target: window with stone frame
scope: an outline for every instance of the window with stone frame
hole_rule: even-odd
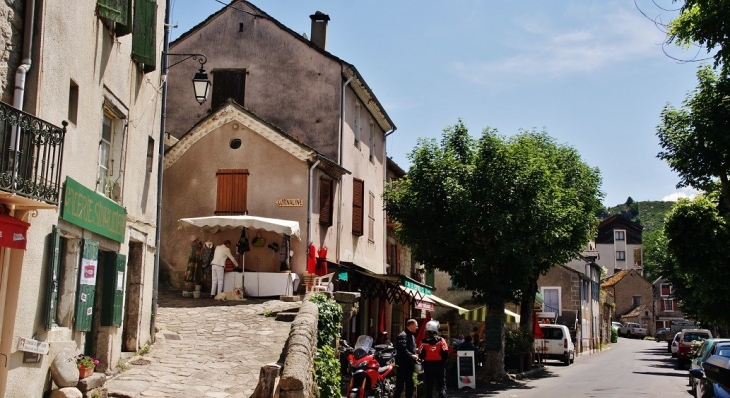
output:
[[[333,196],[333,183],[331,179],[320,178],[320,188],[319,219],[319,225],[332,226],[333,222],[333,208],[332,204]]]

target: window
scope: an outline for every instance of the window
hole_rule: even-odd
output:
[[[333,220],[333,208],[332,204],[333,192],[333,185],[331,180],[321,178],[320,181],[320,193],[319,224],[327,226],[332,226]]]
[[[369,192],[369,198],[368,221],[368,239],[370,242],[374,242],[374,227],[375,223],[374,208],[375,195],[371,192]]]
[[[615,236],[615,240],[620,241],[626,240],[625,239],[625,231],[621,230],[618,230],[614,232]]]
[[[123,121],[114,114],[105,105],[105,111],[103,115],[101,134],[99,142],[98,177],[96,187],[96,191],[105,196],[115,201],[121,200],[121,159],[123,135]]]
[[[77,84],[72,80],[70,81],[69,92],[68,115],[69,122],[76,124],[77,122],[78,107],[79,93],[79,88]]]
[[[375,156],[375,126],[373,121],[371,120],[369,124],[369,141],[370,153],[369,158],[370,162],[374,162]]]
[[[130,19],[130,0],[97,0],[97,15],[101,18],[105,20],[105,25],[109,28],[116,28],[118,37],[130,33],[131,20]]]
[[[633,296],[632,299],[632,305],[634,306],[638,306],[642,304],[641,296]]]
[[[674,300],[672,299],[666,299],[662,300],[662,311],[667,311],[671,312],[674,311]]]
[[[625,251],[616,251],[616,260],[623,261],[625,261]]]
[[[247,181],[249,174],[248,169],[219,169],[216,174],[217,184],[217,191],[215,215],[242,215],[247,214]]]
[[[671,285],[669,284],[661,284],[661,295],[662,297],[666,297],[670,296],[671,292]]]
[[[211,105],[211,109],[216,109],[224,103],[230,98],[240,105],[244,106],[246,69],[215,69],[213,72],[213,79]]]
[[[363,221],[364,193],[364,180],[353,179],[353,192],[352,215],[352,235],[363,236]]]
[[[560,316],[560,309],[561,305],[560,300],[560,287],[543,287],[542,290],[543,300],[544,298],[543,307],[543,312],[553,312]]]
[[[388,273],[396,275],[400,274],[400,257],[399,248],[398,244],[393,244],[387,243],[387,262],[390,267]]]
[[[360,116],[361,110],[361,105],[357,101],[355,105],[354,120],[354,126],[353,130],[354,136],[354,145],[358,148],[360,147],[361,131],[361,120]]]
[[[147,163],[146,161],[147,168],[147,172],[150,173],[153,171],[153,165],[155,157],[155,141],[152,137],[148,137],[147,158]]]

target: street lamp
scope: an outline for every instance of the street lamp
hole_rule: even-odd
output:
[[[207,99],[207,97],[211,83],[207,73],[203,67],[207,60],[206,56],[202,54],[184,53],[165,53],[162,57],[173,56],[184,56],[184,58],[166,67],[166,70],[186,60],[191,58],[198,61],[200,64],[200,68],[192,79],[194,90],[196,100],[202,105]]]

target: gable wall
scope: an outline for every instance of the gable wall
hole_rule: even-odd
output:
[[[652,293],[651,284],[645,279],[635,272],[631,272],[614,285],[615,289],[614,299],[616,304],[615,311],[617,317],[622,315],[634,308],[633,303],[633,296],[637,295],[641,296],[641,303],[651,307],[652,303]]]

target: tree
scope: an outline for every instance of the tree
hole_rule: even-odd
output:
[[[667,42],[687,47],[695,43],[706,47],[708,53],[716,48],[717,52],[714,56],[716,66],[721,64],[727,65],[730,58],[730,26],[727,22],[730,18],[730,0],[685,0],[678,17],[670,22],[667,33],[668,37]]]
[[[730,163],[727,159],[730,155],[730,135],[726,133],[730,128],[730,81],[726,75],[716,75],[709,65],[698,68],[698,87],[686,96],[682,108],[677,109],[670,105],[665,106],[661,113],[661,122],[656,129],[662,150],[657,157],[666,161],[672,169],[680,175],[680,181],[676,187],[693,187],[706,191],[711,190],[719,179],[721,200],[725,207],[730,211]]]
[[[662,276],[662,269],[673,262],[668,247],[668,240],[664,234],[663,229],[658,229],[645,234],[642,239],[643,249],[643,262],[644,274],[646,278],[651,280],[656,278]]]
[[[410,247],[415,260],[424,264],[427,269],[438,269],[449,273],[456,285],[472,291],[474,300],[489,305],[486,328],[488,333],[486,366],[482,368],[485,374],[498,377],[504,375],[504,310],[506,301],[517,302],[525,298],[532,309],[536,287],[536,275],[554,265],[567,262],[583,248],[595,223],[594,212],[601,208],[600,177],[598,170],[588,167],[573,148],[557,144],[546,132],[522,131],[513,138],[500,137],[495,129],[486,128],[479,139],[473,139],[460,119],[457,124],[445,129],[440,145],[434,140],[421,140],[409,156],[412,166],[406,176],[387,188],[384,196],[386,209],[391,219],[397,222],[396,232],[403,243]]]
[[[673,287],[673,293],[680,302],[685,313],[707,323],[717,323],[724,326],[730,325],[730,314],[725,307],[730,300],[730,292],[727,288],[727,282],[730,278],[730,269],[727,265],[727,248],[730,241],[730,224],[727,219],[720,216],[717,211],[717,204],[707,196],[701,196],[691,200],[683,199],[678,202],[667,217],[664,228],[664,233],[667,239],[668,260],[658,265],[660,273],[669,280]]]

